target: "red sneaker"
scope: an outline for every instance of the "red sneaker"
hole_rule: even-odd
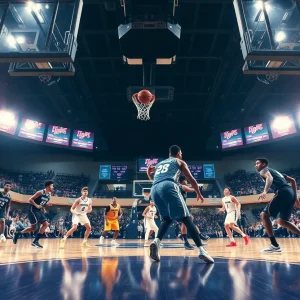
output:
[[[231,243],[225,246],[227,247],[233,247],[237,246],[236,242],[229,242]]]
[[[245,245],[248,245],[249,241],[249,237],[247,234],[244,238],[243,236],[245,243]]]

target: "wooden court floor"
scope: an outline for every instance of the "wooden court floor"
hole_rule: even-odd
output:
[[[124,239],[118,240],[119,247],[111,247],[110,243],[111,239],[106,239],[106,243],[101,247],[98,243],[98,239],[89,239],[89,244],[93,247],[88,249],[81,248],[82,239],[68,239],[64,249],[60,249],[59,244],[59,239],[43,239],[39,242],[45,247],[42,249],[38,249],[31,246],[31,239],[20,239],[15,246],[10,239],[5,243],[0,244],[0,264],[34,261],[57,259],[71,259],[85,257],[131,256],[144,256],[148,248],[143,248],[143,240],[128,240]],[[262,238],[254,238],[250,239],[249,245],[245,246],[242,239],[236,239],[238,246],[230,248],[224,246],[229,243],[227,238],[221,239],[210,239],[207,243],[206,248],[212,257],[231,259],[260,260],[294,263],[300,263],[300,238],[291,238],[277,239],[282,249],[282,254],[263,254],[259,251],[269,245],[269,240]],[[193,257],[197,257],[197,250],[189,251],[184,249],[180,240],[169,240],[167,239],[163,241],[163,247],[161,250],[161,256],[169,256],[183,257],[188,256]]]
[[[279,300],[286,299],[300,299],[300,257],[299,253],[300,239],[278,239],[283,251],[281,254],[262,255],[259,251],[270,243],[267,239],[254,238],[250,240],[249,246],[245,246],[242,239],[237,239],[238,247],[232,248],[226,248],[229,239],[210,239],[206,248],[215,259],[215,264],[204,264],[197,256],[197,250],[189,251],[184,249],[180,240],[164,240],[161,252],[161,263],[153,262],[149,257],[149,248],[144,248],[142,240],[119,240],[120,246],[111,248],[109,239],[104,246],[97,246],[98,240],[90,238],[89,243],[94,247],[87,249],[81,248],[81,239],[69,239],[64,249],[59,249],[59,239],[43,239],[39,242],[45,247],[42,249],[32,248],[30,239],[20,239],[15,246],[10,239],[4,244],[0,244],[0,270],[1,278],[0,283],[1,299],[31,299],[63,299],[67,300],[96,299],[112,300],[117,299],[168,299],[173,300],[182,299],[222,299],[226,300],[263,299]]]

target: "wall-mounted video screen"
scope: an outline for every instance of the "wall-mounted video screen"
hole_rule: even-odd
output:
[[[71,130],[69,128],[61,127],[62,126],[49,125],[47,134],[46,141],[48,143],[65,146],[67,146],[69,145],[70,135]]]
[[[92,132],[83,131],[79,130],[74,130],[73,132],[72,143],[72,147],[80,148],[85,149],[93,150],[94,144],[94,133]]]
[[[45,130],[45,124],[37,121],[24,118],[23,118],[21,122],[20,129],[18,135],[20,137],[37,141],[41,142],[42,140],[43,142],[43,138]]]
[[[154,166],[158,164],[159,162],[163,160],[163,158],[139,158],[137,162],[137,166],[138,172],[146,172],[148,167],[152,165]]]
[[[292,116],[291,115],[287,115],[285,116],[280,116],[276,117],[272,122],[271,120],[270,126],[272,134],[272,137],[275,139],[294,134],[296,133],[296,128],[294,120]]]
[[[259,142],[266,141],[270,139],[268,129],[266,123],[262,123],[258,124],[245,127],[244,130],[246,140],[246,144],[250,144]]]
[[[0,110],[0,131],[9,134],[13,135],[15,134],[18,123],[18,121],[19,117],[15,114],[9,111],[4,110]]]
[[[243,142],[241,129],[238,128],[233,130],[227,131],[221,133],[221,139],[222,149],[225,149],[234,147],[243,146]]]

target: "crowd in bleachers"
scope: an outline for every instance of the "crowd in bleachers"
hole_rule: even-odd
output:
[[[78,198],[81,194],[81,188],[88,185],[90,178],[89,176],[85,176],[84,174],[78,175],[60,174],[56,174],[55,178],[54,193],[53,191],[54,196],[63,197]]]
[[[0,187],[3,187],[4,183],[8,181],[12,183],[12,191],[23,194],[34,194],[38,190],[44,188],[44,182],[47,180],[51,180],[55,176],[54,171],[50,170],[46,172],[21,172],[4,170],[0,170]]]
[[[227,174],[225,176],[225,180],[227,185],[232,189],[232,193],[236,196],[254,195],[259,194],[263,191],[264,187],[264,182],[260,177],[259,173],[251,172],[247,172],[244,170],[237,170],[236,172]],[[282,172],[294,178],[298,184],[298,190],[300,190],[300,169],[292,169]],[[268,192],[274,192],[271,188]]]
[[[0,170],[0,188],[3,187],[5,182],[8,181],[12,183],[12,191],[22,194],[31,195],[35,193],[35,192],[44,188],[44,182],[47,180],[54,180],[55,183],[54,186],[53,196],[66,197],[75,198],[81,196],[81,188],[88,185],[90,179],[89,176],[85,176],[84,174],[79,175],[59,174],[55,174],[54,171],[50,170],[46,172],[21,172],[4,170]]]

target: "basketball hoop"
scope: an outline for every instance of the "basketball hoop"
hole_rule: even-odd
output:
[[[148,103],[141,103],[138,99],[138,93],[134,93],[136,94],[132,95],[132,100],[137,108],[138,112],[137,119],[141,120],[146,121],[150,119],[150,117],[149,113],[152,106],[155,100],[155,97],[152,93],[152,98],[150,102]]]
[[[150,192],[143,192],[144,199],[145,201],[149,201],[150,197]]]

